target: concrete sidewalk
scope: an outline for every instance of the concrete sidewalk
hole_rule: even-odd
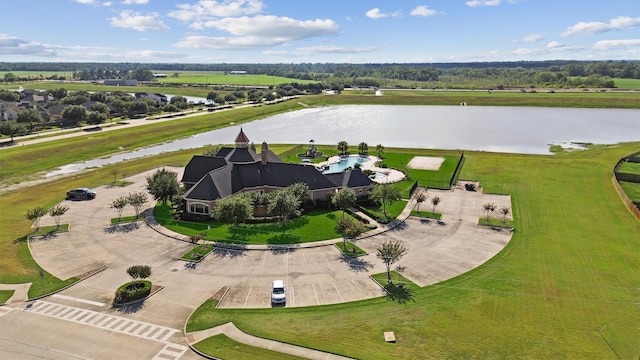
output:
[[[199,342],[213,336],[223,334],[236,341],[252,346],[266,349],[300,357],[317,360],[342,360],[353,359],[312,349],[288,344],[272,340],[265,339],[247,334],[238,329],[233,323],[230,322],[225,324],[205,330],[187,333],[186,338],[190,347]]]

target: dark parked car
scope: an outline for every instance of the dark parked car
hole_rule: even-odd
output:
[[[90,189],[86,188],[76,188],[78,189],[69,190],[67,193],[67,199],[94,199],[96,196],[96,192]]]

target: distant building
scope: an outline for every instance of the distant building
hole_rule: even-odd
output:
[[[152,75],[156,78],[166,78],[167,76],[167,74],[161,73],[155,73]]]
[[[237,75],[243,75],[247,74],[247,71],[242,71],[237,70],[233,71],[229,71],[228,74]]]

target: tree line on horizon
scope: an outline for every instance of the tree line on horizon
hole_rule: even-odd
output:
[[[427,88],[528,87],[585,87],[614,88],[613,78],[640,79],[640,61],[582,61],[554,60],[547,61],[487,62],[461,63],[354,64],[320,63],[276,64],[203,64],[103,63],[0,63],[0,71],[69,71],[74,80],[135,79],[142,81],[154,81],[152,69],[156,71],[244,71],[248,74],[261,74],[303,80],[314,80],[334,88],[355,87],[418,87]],[[5,73],[4,82],[27,80],[16,76],[12,77]],[[59,80],[60,76],[52,75],[50,80]]]

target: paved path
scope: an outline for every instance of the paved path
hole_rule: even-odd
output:
[[[302,347],[262,338],[247,334],[238,329],[233,323],[227,323],[216,327],[201,331],[187,333],[187,340],[190,345],[195,344],[210,337],[223,334],[234,340],[245,344],[288,354],[304,358],[318,360],[346,360],[350,358]]]
[[[229,289],[218,306],[230,308],[270,308],[270,282],[278,278],[285,280],[289,307],[332,304],[383,296],[381,288],[369,278],[370,274],[383,272],[386,268],[375,256],[375,246],[389,239],[399,239],[410,249],[400,262],[405,276],[422,287],[457,276],[485,262],[499,252],[509,241],[511,234],[476,225],[477,218],[482,216],[482,203],[491,202],[501,206],[510,204],[509,196],[490,195],[479,192],[428,190],[428,196],[441,196],[438,211],[444,214],[441,222],[426,222],[410,217],[398,227],[391,229],[383,225],[355,243],[369,254],[355,259],[345,258],[333,244],[338,239],[289,247],[257,245],[236,249],[219,248],[195,266],[178,259],[192,247],[181,235],[141,222],[111,227],[109,220],[116,214],[108,205],[113,199],[135,191],[144,191],[145,178],[156,170],[126,178],[134,184],[123,188],[105,186],[97,189],[98,197],[90,201],[64,201],[69,208],[62,221],[70,224],[69,232],[45,239],[34,239],[29,244],[34,258],[40,266],[58,278],[65,279],[105,266],[107,269],[55,295],[37,301],[30,307],[17,301],[26,300],[27,285],[11,286],[16,292],[8,305],[0,308],[0,358],[14,356],[8,349],[18,348],[26,354],[36,354],[33,358],[63,354],[67,357],[102,358],[111,351],[122,359],[154,358],[159,352],[178,353],[208,332],[185,338],[181,331],[174,333],[163,343],[158,329],[182,329],[190,314],[207,299],[223,288]],[[111,307],[115,288],[129,280],[125,269],[134,264],[148,264],[154,269],[150,281],[164,288],[137,307],[124,309]],[[250,339],[227,326],[222,329],[234,336],[270,348],[284,349],[277,344]],[[121,318],[129,322],[129,326],[108,328],[107,318]],[[400,218],[404,219],[415,205],[415,200],[410,200]],[[193,352],[185,352],[173,359],[196,358]],[[53,219],[46,217],[41,220],[41,226],[55,223]],[[77,348],[77,342],[94,345],[90,348]],[[55,334],[41,333],[42,329],[57,329]],[[132,209],[127,207],[123,216],[132,215]],[[7,333],[7,329],[13,329],[17,326],[21,331]],[[168,168],[180,174],[183,168]],[[297,351],[295,347],[285,351]]]

